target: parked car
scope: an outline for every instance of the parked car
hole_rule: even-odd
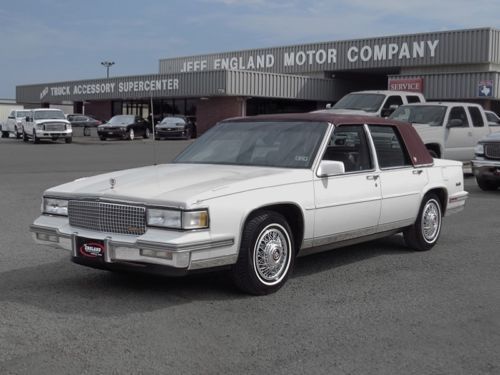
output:
[[[296,257],[402,232],[407,245],[414,250],[428,250],[437,243],[442,227],[442,217],[463,209],[466,199],[461,162],[432,159],[414,129],[406,124],[381,118],[322,114],[288,114],[259,116],[225,120],[211,129],[182,152],[172,163],[119,171],[82,179],[46,190],[43,194],[42,213],[30,228],[37,243],[63,248],[70,251],[73,262],[91,267],[109,269],[132,269],[178,275],[202,269],[229,267],[234,281],[241,290],[253,294],[272,293],[282,286],[292,271]]]
[[[195,125],[189,118],[182,116],[174,116],[170,117],[165,117],[160,123],[155,126],[155,139],[168,138],[178,138],[189,139],[192,137],[196,137],[196,129]]]
[[[71,123],[73,127],[83,127],[83,132],[84,136],[90,136],[90,129],[92,128],[96,128],[97,126],[102,124],[102,122],[88,115],[78,114],[70,114],[68,115],[67,116],[67,120]]]
[[[109,138],[118,138],[132,140],[141,135],[144,138],[149,138],[150,134],[150,124],[145,120],[139,116],[131,115],[115,115],[108,122],[97,127],[98,136],[103,141]]]
[[[500,186],[500,132],[494,132],[480,140],[475,148],[475,157],[472,161],[472,171],[476,178],[478,184],[481,189],[486,191],[491,190],[497,190]]]
[[[420,103],[425,102],[425,98],[421,93],[401,91],[385,90],[371,90],[365,91],[352,92],[346,95],[342,98],[333,106],[323,110],[315,111],[316,112],[325,112],[339,114],[351,114],[384,117],[388,117],[393,111],[401,105],[411,103]]]
[[[480,139],[491,131],[482,106],[472,103],[448,102],[430,102],[418,104],[411,104],[400,106],[389,118],[411,123],[424,142],[431,155],[436,158],[445,158],[465,162],[469,162],[474,156],[474,147]]]
[[[491,111],[485,111],[486,116],[489,124],[489,126],[500,126],[500,118],[495,112]]]
[[[7,138],[11,133],[18,139],[22,138],[23,130],[23,125],[25,121],[26,117],[30,115],[30,110],[23,110],[13,109],[9,114],[7,119],[3,123],[1,128],[2,136],[3,138]]]
[[[70,122],[66,120],[65,116],[62,110],[53,108],[40,108],[31,110],[29,115],[27,116],[23,125],[23,141],[28,142],[30,138],[34,144],[38,143],[42,139],[49,139],[55,141],[60,138],[64,139],[66,143],[72,143],[72,127]]]

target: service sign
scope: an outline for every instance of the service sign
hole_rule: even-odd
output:
[[[388,82],[388,89],[398,91],[407,91],[414,92],[423,93],[423,78],[390,78]]]

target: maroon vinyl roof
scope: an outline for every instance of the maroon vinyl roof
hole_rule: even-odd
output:
[[[411,124],[380,117],[355,115],[343,115],[321,112],[311,113],[300,113],[276,114],[231,118],[223,121],[226,122],[246,122],[291,121],[316,122],[328,122],[334,125],[360,124],[377,125],[383,125],[392,126],[397,128],[406,145],[412,163],[415,167],[433,164],[433,159],[426,148],[420,137]]]

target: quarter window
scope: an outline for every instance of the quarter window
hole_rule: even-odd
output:
[[[474,127],[484,127],[484,124],[483,117],[479,108],[475,107],[468,107],[468,110],[471,117],[472,123]]]
[[[407,97],[406,95],[407,102],[410,103],[420,103],[421,101],[419,96],[408,95]]]
[[[375,146],[380,168],[389,168],[410,166],[411,164],[410,159],[400,136],[395,127],[390,126],[370,125],[369,128]]]
[[[344,162],[345,172],[351,172],[369,170],[373,169],[373,164],[371,159],[366,136],[363,125],[340,125],[335,128],[327,148],[323,157],[323,160],[332,160]]]

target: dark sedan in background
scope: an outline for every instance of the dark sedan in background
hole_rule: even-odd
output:
[[[137,137],[149,138],[150,134],[150,124],[145,120],[139,116],[129,115],[116,115],[110,119],[107,123],[98,126],[97,129],[99,138],[103,141],[109,138],[115,138],[132,140]]]
[[[71,124],[74,127],[83,127],[83,132],[84,136],[90,136],[90,129],[102,124],[102,122],[101,121],[94,118],[92,116],[80,114],[69,114],[68,116],[67,114],[67,119]]]
[[[190,118],[183,116],[174,116],[170,117],[165,117],[160,123],[156,125],[155,130],[155,139],[168,138],[181,138],[185,139],[196,138],[197,133],[195,124]]]

